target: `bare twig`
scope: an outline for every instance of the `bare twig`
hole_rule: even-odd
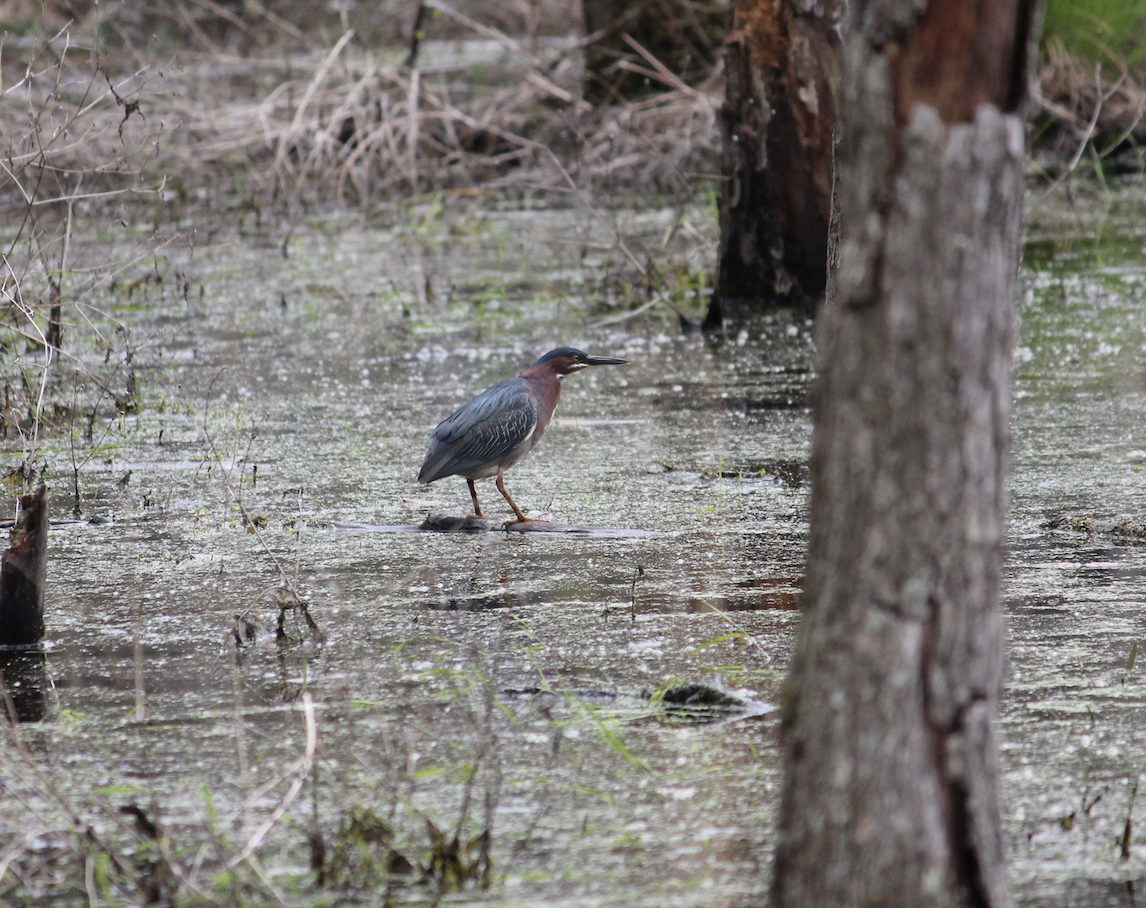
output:
[[[226,866],[230,869],[249,860],[270,831],[286,812],[301,790],[312,770],[317,746],[317,725],[313,700],[308,692],[304,692],[300,698],[305,724],[305,739],[303,752],[285,775],[291,778],[290,784],[269,815],[250,836],[242,849],[229,860]]]
[[[1126,77],[1125,73],[1109,90],[1103,91],[1101,64],[1095,64],[1095,80],[1097,97],[1091,119],[1087,126],[1077,149],[1067,168],[1068,174],[1076,168],[1087,146],[1093,138],[1104,103],[1120,88]]]
[[[343,34],[339,40],[327,55],[311,80],[295,111],[293,120],[283,139],[280,139],[273,166],[276,173],[281,171],[286,156],[292,145],[291,138],[297,135],[311,101],[320,87],[325,81],[330,69],[339,55],[354,36],[353,29]]]

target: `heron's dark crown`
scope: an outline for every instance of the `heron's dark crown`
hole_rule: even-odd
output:
[[[570,347],[562,347],[549,352],[520,376],[529,380],[536,380],[546,376],[559,378],[589,366],[627,364],[628,361],[613,357],[594,356]]]
[[[548,352],[533,364],[535,367],[556,359],[570,359],[575,363],[579,361],[586,361],[588,358],[584,352],[570,347],[561,347]]]
[[[522,376],[534,378],[544,375],[554,376],[560,378],[593,364],[593,358],[581,351],[570,347],[562,347],[548,352],[530,367]]]

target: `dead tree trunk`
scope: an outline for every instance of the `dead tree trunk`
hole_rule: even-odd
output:
[[[40,643],[44,635],[43,605],[46,582],[46,560],[49,519],[47,486],[41,485],[34,494],[20,497],[17,535],[11,546],[0,555],[0,646],[28,646]]]
[[[1026,94],[1035,0],[860,0],[853,5],[845,43],[838,157],[838,234],[831,285],[819,323],[819,372],[812,457],[811,529],[803,622],[786,698],[782,732],[785,773],[773,890],[776,908],[803,906],[1007,906],[1012,904],[1000,827],[995,719],[1003,653],[1000,584],[1008,463],[1010,368],[1023,184],[1024,128],[1018,113]]]
[[[789,305],[811,311],[825,292],[828,234],[832,186],[832,150],[839,79],[839,26],[845,0],[733,0],[731,32],[726,42],[726,97],[721,113],[723,183],[720,202],[720,247],[716,287],[705,324],[712,328],[726,316]]]
[[[15,721],[39,721],[45,716],[47,708],[46,654],[38,647],[44,635],[43,605],[46,580],[47,537],[49,528],[48,493],[46,486],[41,485],[34,494],[22,496],[19,501],[16,536],[11,546],[0,555],[0,715]]]

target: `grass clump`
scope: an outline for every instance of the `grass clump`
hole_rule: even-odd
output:
[[[1050,0],[1046,12],[1040,68],[1041,106],[1034,136],[1040,165],[1052,175],[1070,174],[1082,164],[1102,180],[1107,171],[1140,170],[1146,165],[1146,7],[1136,0]]]
[[[1048,0],[1044,25],[1044,40],[1049,44],[1060,44],[1067,53],[1093,62],[1106,63],[1119,59],[1131,70],[1142,70],[1146,65],[1146,7],[1138,0]]]

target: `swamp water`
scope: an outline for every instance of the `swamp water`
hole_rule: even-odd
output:
[[[138,268],[164,277],[129,295],[104,289],[92,303],[129,329],[142,406],[76,448],[84,521],[68,523],[73,452],[66,440],[45,438],[34,456],[48,466],[58,524],[50,536],[47,721],[23,724],[0,745],[0,863],[24,874],[2,879],[0,894],[62,904],[139,901],[102,886],[108,858],[69,833],[69,810],[127,863],[139,862],[133,808],[160,823],[181,899],[202,892],[225,904],[399,904],[757,906],[765,902],[779,779],[775,703],[795,633],[806,526],[811,325],[779,316],[713,340],[681,332],[667,309],[599,325],[599,281],[618,262],[614,231],[695,273],[713,264],[682,220],[712,236],[705,213],[662,211],[590,219],[584,212],[487,208],[453,199],[379,223],[324,218],[269,236],[199,231]],[[1146,841],[1137,837],[1132,790],[1146,758],[1146,683],[1130,656],[1142,638],[1146,544],[1112,529],[1146,511],[1146,228],[1146,190],[1140,180],[1084,205],[1033,200],[1016,380],[1013,508],[1006,592],[1010,641],[1002,733],[1007,836],[1020,904],[1127,904],[1127,881],[1146,877]],[[506,477],[517,503],[593,534],[424,533],[414,529],[430,511],[469,512],[464,480],[415,484],[430,428],[471,396],[564,343],[634,362],[570,376],[546,439]],[[708,722],[666,709],[658,696],[692,683],[735,692],[749,707]],[[285,574],[325,636],[320,642],[292,610],[284,628],[299,641],[274,641]],[[77,259],[130,255],[130,229],[76,237]],[[478,490],[489,514],[507,511],[488,480]]]

